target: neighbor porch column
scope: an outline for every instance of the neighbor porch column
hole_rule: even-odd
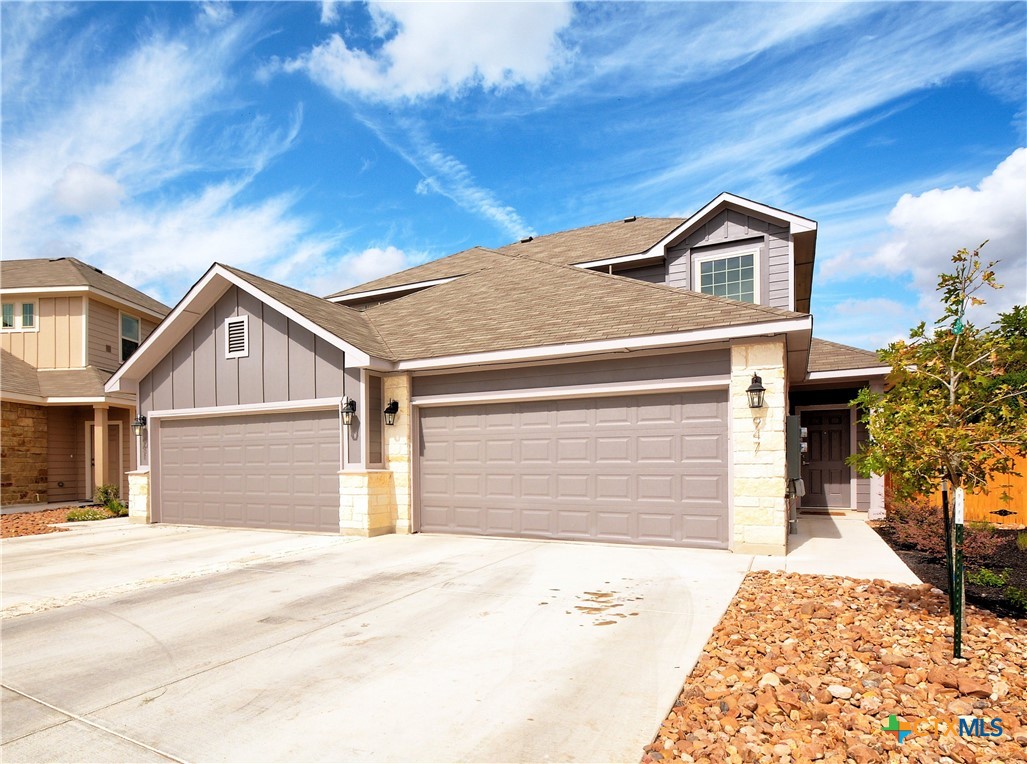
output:
[[[107,483],[108,465],[110,456],[108,446],[108,404],[97,404],[93,406],[94,419],[93,442],[93,468],[94,490]]]

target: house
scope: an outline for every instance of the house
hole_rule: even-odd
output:
[[[104,383],[151,333],[170,308],[126,284],[73,257],[50,259],[5,260],[0,265],[0,297],[2,301],[2,328],[0,332],[0,406],[2,410],[2,472],[0,502],[6,505],[41,502],[75,501],[92,498],[95,485],[119,484],[122,496],[127,496],[126,472],[135,466],[135,450],[129,424],[135,415],[136,399],[133,393],[104,391]]]
[[[798,413],[810,432],[802,506],[878,511],[883,507],[883,481],[858,479],[843,460],[864,436],[848,403],[862,385],[882,385],[886,373],[875,354],[813,338],[810,305],[817,225],[813,220],[724,193],[686,219],[635,218],[522,240],[496,249],[476,247],[321,299],[222,264],[214,264],[106,386],[110,394],[136,394],[147,423],[148,460],[131,478],[133,516],[151,522],[290,529],[358,534],[429,532],[692,546],[776,554],[786,551],[789,513],[794,507],[786,465],[786,416]],[[751,408],[747,391],[757,380],[766,392],[759,408]]]

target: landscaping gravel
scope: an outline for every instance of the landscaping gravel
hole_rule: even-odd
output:
[[[1027,761],[1027,621],[1003,618],[968,607],[962,659],[952,659],[952,624],[945,595],[928,584],[913,587],[882,581],[768,572],[748,574],[653,742],[645,748],[642,761],[729,762],[912,762],[930,764]],[[996,733],[989,721],[1000,717],[1001,734],[992,737],[959,735],[959,716],[982,718],[985,732]],[[901,744],[894,734],[882,730],[893,714],[913,729]]]
[[[66,528],[55,527],[53,523],[66,523],[68,511],[78,506],[68,506],[70,507],[34,512],[28,512],[5,515],[0,515],[0,537],[5,538],[57,532],[68,530]]]

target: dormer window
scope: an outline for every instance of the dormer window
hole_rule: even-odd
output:
[[[229,318],[225,320],[225,359],[238,358],[248,356],[248,316]]]
[[[133,354],[140,344],[140,319],[130,315],[122,313],[120,318],[121,336],[121,361],[124,362]]]
[[[727,255],[721,254],[695,257],[694,282],[696,291],[715,296],[723,297],[749,303],[759,303],[759,285],[758,252],[750,251]]]

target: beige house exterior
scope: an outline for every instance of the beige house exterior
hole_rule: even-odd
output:
[[[133,394],[105,392],[104,384],[127,357],[152,333],[169,309],[158,301],[74,258],[6,260],[0,264],[0,296],[3,312],[0,333],[0,407],[2,411],[0,497],[3,505],[89,500],[97,485],[115,484],[123,497],[128,495],[127,472],[135,467],[136,453],[130,426],[136,410]]]
[[[853,389],[882,383],[886,372],[873,353],[813,338],[810,305],[817,225],[813,220],[724,193],[688,218],[634,218],[522,240],[496,249],[477,247],[320,298],[222,264],[212,266],[129,361],[106,383],[108,394],[134,394],[147,423],[148,458],[132,476],[132,517],[143,522],[270,528],[363,535],[422,532],[730,549],[738,552],[784,554],[791,520],[798,509],[875,511],[884,504],[879,481],[852,476],[843,460],[863,436],[848,403]],[[801,485],[789,456],[799,445],[788,435],[791,417],[807,417],[815,459],[803,459]],[[748,393],[757,376],[764,393],[755,406]]]

